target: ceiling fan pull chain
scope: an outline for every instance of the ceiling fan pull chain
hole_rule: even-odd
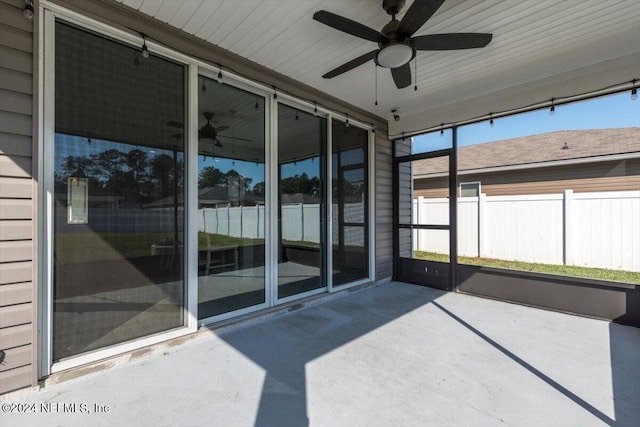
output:
[[[417,83],[417,55],[415,55],[414,60],[414,91],[416,91],[418,90]]]
[[[379,105],[378,104],[378,65],[374,63],[375,71],[375,106]]]

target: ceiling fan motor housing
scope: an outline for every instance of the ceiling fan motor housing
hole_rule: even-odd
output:
[[[388,14],[393,16],[397,14],[405,4],[405,0],[384,0],[382,6],[383,8]]]
[[[386,68],[396,68],[405,64],[412,60],[416,54],[415,48],[410,44],[410,40],[397,33],[400,22],[394,18],[382,28],[381,33],[388,37],[388,41],[379,43],[379,51],[374,59],[377,65]]]

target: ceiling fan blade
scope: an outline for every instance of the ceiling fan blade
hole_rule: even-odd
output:
[[[376,30],[352,20],[324,10],[316,12],[313,16],[313,19],[324,24],[354,36],[375,42],[380,43],[388,41],[388,37]]]
[[[445,0],[415,0],[402,19],[398,27],[397,32],[400,33],[406,37],[410,37],[423,26],[426,21],[434,15],[437,10],[441,7]]]
[[[169,126],[181,129],[183,129],[183,124],[180,122],[173,120],[171,120],[167,122],[167,126],[168,124]]]
[[[251,142],[253,140],[244,138],[230,136],[218,134],[218,135],[216,136],[221,137],[228,139],[240,140],[241,141]]]
[[[341,74],[357,67],[375,58],[378,50],[376,49],[358,57],[328,72],[321,77],[328,79],[335,77]]]
[[[223,131],[229,128],[229,126],[220,126],[215,128],[218,133]]]
[[[215,146],[219,147],[223,147],[223,145],[216,137],[215,142]]]
[[[400,67],[391,69],[392,76],[395,83],[398,89],[401,89],[410,86],[411,82],[411,77],[410,64],[408,63]]]
[[[453,50],[479,48],[485,47],[492,39],[492,34],[480,33],[453,33],[449,34],[438,34],[419,36],[413,38],[412,43],[417,50]]]

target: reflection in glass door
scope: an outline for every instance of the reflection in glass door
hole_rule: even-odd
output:
[[[348,126],[339,120],[332,120],[332,250],[333,286],[340,286],[369,277],[369,249],[368,206],[369,197],[368,190],[368,131],[352,126]]]
[[[205,77],[199,76],[198,127],[198,212],[198,318],[203,319],[265,303],[265,101],[262,97]]]
[[[326,215],[325,173],[326,167],[325,159],[327,123],[325,118],[319,117],[279,103],[278,108],[278,223],[279,234],[277,260],[278,289],[277,296],[280,299],[326,287],[325,273],[326,233],[325,219]]]
[[[144,59],[137,50],[59,22],[55,26],[55,131],[53,167],[53,357],[55,361],[174,328],[184,325],[183,235],[184,129],[167,126],[170,121],[184,121],[185,67],[152,55]]]

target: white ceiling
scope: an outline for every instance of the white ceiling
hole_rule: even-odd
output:
[[[401,90],[396,89],[388,70],[378,69],[378,106],[374,105],[374,66],[371,62],[330,80],[322,79],[322,74],[376,47],[375,43],[357,38],[328,27],[312,19],[313,13],[322,9],[347,17],[379,30],[391,19],[382,8],[379,0],[118,0],[124,4],[248,59],[387,119],[391,118],[390,110],[397,107],[402,119],[398,122],[390,121],[390,134],[397,134],[522,106],[537,102],[597,89],[640,77],[640,0],[486,0],[448,0],[415,35],[451,32],[493,32],[493,40],[486,48],[462,51],[418,52],[417,92],[412,86]],[[408,0],[398,20],[413,2]]]

